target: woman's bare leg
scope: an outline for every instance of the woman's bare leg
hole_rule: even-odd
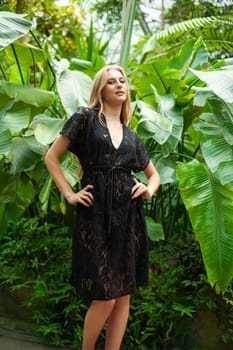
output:
[[[94,350],[97,340],[106,321],[114,307],[115,303],[115,299],[113,299],[108,301],[104,301],[94,300],[90,306],[87,312],[85,317],[84,324],[83,339],[82,350]]]
[[[130,295],[127,295],[116,299],[115,302],[114,308],[113,308],[108,320],[106,333],[105,346],[105,350],[119,350],[124,335],[128,320],[130,300]]]

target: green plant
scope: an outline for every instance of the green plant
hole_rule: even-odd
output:
[[[131,300],[131,312],[123,349],[127,348],[169,350],[179,350],[202,349],[198,333],[193,335],[193,322],[198,316],[200,311],[204,307],[212,314],[217,316],[221,331],[218,341],[222,347],[225,342],[229,347],[233,342],[232,333],[230,329],[231,322],[232,304],[229,302],[233,298],[229,294],[229,301],[224,302],[224,297],[215,293],[207,281],[201,255],[199,246],[193,234],[189,233],[183,233],[178,236],[174,235],[165,241],[161,241],[156,243],[150,253],[150,282],[149,286],[138,290]],[[204,319],[200,322],[208,322],[208,319]],[[223,318],[223,314],[229,316]]]
[[[226,57],[232,57],[233,40],[232,27],[232,11],[231,9],[229,15],[224,15],[216,16],[215,14],[207,16],[199,17],[183,20],[178,22],[166,27],[163,31],[156,31],[148,37],[144,37],[144,43],[143,47],[140,47],[140,51],[146,56],[146,59],[171,57],[176,55],[176,52],[180,50],[185,44],[188,41],[192,38],[196,41],[202,39],[208,51],[211,52],[212,59]],[[137,58],[138,50],[136,53],[137,60],[141,58],[141,53]]]
[[[66,204],[63,198],[54,189],[52,182],[44,165],[43,158],[48,146],[57,136],[65,121],[66,117],[76,111],[78,105],[86,104],[91,82],[90,76],[104,64],[102,59],[97,59],[95,54],[89,50],[89,59],[93,58],[93,62],[80,60],[73,62],[71,71],[69,61],[53,62],[46,44],[43,49],[34,33],[30,32],[32,24],[25,16],[3,11],[0,11],[0,17],[3,24],[0,31],[0,48],[1,52],[0,75],[1,119],[0,142],[0,162],[1,166],[0,177],[2,186],[0,186],[0,220],[1,234],[5,233],[9,221],[17,221],[20,216],[27,211],[27,215],[38,215],[41,211],[46,212],[48,208],[53,212],[66,212]],[[77,180],[77,161],[68,156],[63,158],[63,166],[69,181],[75,186]],[[90,27],[90,41],[94,41],[93,27]],[[21,38],[27,36],[36,47]],[[89,75],[82,73],[82,69],[89,73]],[[80,71],[74,70],[77,65]]]
[[[154,219],[163,224],[166,242],[175,242],[177,232],[189,232],[192,226],[199,241],[209,282],[221,293],[218,300],[219,305],[224,309],[221,298],[232,282],[232,187],[232,60],[211,61],[204,38],[198,36],[197,40],[188,40],[178,53],[175,49],[174,56],[167,58],[166,54],[162,57],[153,38],[140,50],[134,64],[127,61],[131,75],[132,94],[135,110],[132,125],[147,144],[153,160],[160,172],[162,184],[156,198],[156,209],[151,210]],[[96,65],[78,60],[71,63],[65,60],[55,64],[57,72],[55,94],[49,90],[54,88],[54,75],[49,64],[50,60],[47,47],[32,48],[26,43],[14,42],[18,37],[10,22],[15,21],[21,35],[28,33],[31,23],[20,17],[23,22],[18,23],[13,14],[8,14],[7,31],[11,41],[3,45],[1,73],[1,117],[0,144],[1,152],[0,195],[1,233],[5,231],[7,223],[15,221],[29,208],[34,216],[42,209],[57,212],[59,207],[64,214],[66,207],[64,200],[53,187],[43,164],[43,154],[56,136],[64,122],[62,115],[74,111],[78,103],[86,102],[92,75]],[[151,274],[152,284],[144,291],[148,293],[151,305],[142,302],[146,296],[141,291],[143,299],[138,297],[140,305],[135,305],[135,312],[142,312],[143,317],[133,323],[130,341],[143,348],[143,339],[153,347],[152,333],[166,325],[166,340],[168,345],[172,333],[177,340],[173,318],[177,322],[194,313],[196,304],[186,296],[185,303],[176,296],[175,291],[180,290],[179,283],[192,293],[196,283],[199,287],[203,281],[197,280],[183,277],[183,264],[174,264],[169,270],[165,269],[160,277]],[[44,317],[45,313],[36,315],[40,327],[51,321],[50,334],[42,327],[41,332],[49,337],[54,332],[56,341],[60,340],[61,332],[58,323],[63,321],[53,309],[54,317]],[[164,36],[173,38],[172,32],[183,35],[190,28],[199,28],[202,21],[197,20],[170,28]],[[36,278],[34,286],[37,295],[45,298],[47,291],[50,299],[48,276],[44,279]],[[66,174],[72,184],[76,183],[77,164],[66,156],[63,163],[64,168],[69,169]],[[7,282],[15,281],[19,286],[25,286],[25,280],[20,280],[20,275],[14,273]],[[202,287],[203,299],[206,294],[216,300],[214,292]],[[69,88],[67,81],[74,76],[75,89]],[[66,286],[61,286],[63,300],[70,289]],[[232,334],[228,330],[224,336],[226,343],[232,339]],[[81,76],[85,81],[85,90],[77,82]],[[152,266],[160,258],[151,254]],[[153,315],[151,306],[160,313],[161,319],[157,315]],[[138,329],[142,329],[148,326],[145,334],[138,333]],[[161,300],[151,300],[157,293],[161,296]],[[89,75],[84,75],[71,69],[83,70]],[[151,246],[153,253],[158,247],[155,242]],[[33,265],[32,274],[38,263],[33,258]],[[232,37],[229,30],[229,44],[231,48]],[[172,297],[174,303],[170,304],[167,295]],[[22,245],[26,252],[28,242]],[[185,331],[180,339],[186,339]],[[30,302],[35,306],[38,299]],[[227,22],[227,28],[231,28],[232,24]],[[208,24],[209,19],[205,19],[203,24]],[[89,35],[93,39],[92,27]],[[26,261],[22,265],[26,269]],[[81,334],[77,331],[77,339]],[[52,286],[54,281],[50,276]]]
[[[131,75],[134,86],[135,100],[134,106],[136,119],[133,126],[146,143],[161,177],[161,190],[157,195],[157,221],[164,223],[165,239],[175,232],[182,230],[187,231],[191,225],[199,242],[208,278],[212,286],[219,292],[223,292],[231,282],[233,274],[232,245],[232,232],[231,228],[233,215],[232,202],[233,198],[232,167],[233,156],[232,147],[233,142],[232,123],[233,110],[232,77],[233,67],[230,60],[221,60],[211,64],[208,51],[202,38],[195,40],[189,40],[175,56],[170,59],[160,57],[156,54],[155,47],[147,49],[151,55],[144,56],[144,51],[141,57],[143,62],[140,66],[136,65]]]
[[[71,266],[71,240],[68,227],[57,227],[53,224],[43,223],[42,218],[37,217],[30,219],[21,219],[15,224],[10,225],[7,233],[1,241],[1,253],[0,260],[1,282],[9,286],[12,291],[24,288],[28,289],[28,294],[27,299],[23,301],[23,305],[31,309],[34,321],[36,325],[35,332],[43,338],[44,342],[59,346],[64,346],[71,342],[77,346],[80,345],[82,334],[82,327],[83,317],[86,307],[82,300],[77,297],[73,287],[70,285],[69,281]]]

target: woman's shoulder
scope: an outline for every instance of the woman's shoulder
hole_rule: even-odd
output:
[[[129,136],[130,136],[135,139],[136,138],[138,138],[138,136],[135,130],[130,127],[129,125],[126,125],[124,126]]]
[[[66,136],[74,143],[76,142],[77,138],[81,140],[83,136],[85,137],[87,131],[95,125],[95,121],[98,115],[98,110],[95,110],[91,108],[81,106],[77,108],[76,112],[72,114],[70,118],[66,121],[60,133],[65,136]]]
[[[79,106],[75,112],[67,119],[68,124],[72,124],[76,125],[76,124],[84,126],[84,125],[88,125],[98,117],[98,110],[87,107],[81,106]]]
[[[98,114],[98,110],[93,108],[83,106],[79,106],[75,114],[77,115],[88,116],[97,116]]]
[[[125,127],[127,131],[126,133],[128,137],[129,138],[139,147],[143,145],[145,146],[144,140],[138,135],[136,130],[133,129],[129,126],[125,126]]]

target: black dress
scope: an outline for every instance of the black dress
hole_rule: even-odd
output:
[[[134,183],[134,173],[145,169],[149,162],[149,155],[144,144],[134,132],[127,127],[123,125],[123,137],[120,146],[116,149],[112,143],[109,130],[98,121],[98,110],[82,107],[64,125],[61,134],[69,138],[70,142],[69,150],[78,156],[83,168],[82,186],[89,184],[95,186],[93,190],[94,202],[91,207],[86,207],[80,204],[77,205],[77,214],[75,228],[73,234],[72,261],[72,269],[71,282],[79,294],[92,300],[108,300],[132,293],[136,287],[146,285],[148,281],[148,247],[147,234],[142,199],[131,199],[131,190]],[[102,116],[104,122],[106,117]]]

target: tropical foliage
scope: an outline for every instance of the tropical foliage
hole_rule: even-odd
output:
[[[176,184],[178,180],[180,190],[175,203],[179,204],[181,195],[187,209],[202,250],[207,273],[211,284],[216,286],[217,290],[225,290],[231,281],[233,270],[231,259],[231,235],[230,228],[232,213],[232,182],[231,178],[232,150],[232,66],[220,61],[217,68],[211,65],[204,40],[200,37],[199,41],[189,40],[179,53],[171,59],[158,59],[151,45],[145,45],[141,57],[141,64],[131,68],[132,83],[135,87],[135,113],[138,117],[138,122],[134,121],[134,127],[150,145],[150,149],[154,160],[160,172],[163,185]],[[2,175],[5,185],[2,190],[1,213],[2,227],[6,228],[7,222],[12,219],[16,220],[21,215],[38,193],[43,209],[47,208],[52,182],[47,176],[43,164],[43,157],[48,145],[53,141],[64,122],[59,116],[65,111],[66,117],[76,110],[77,105],[86,103],[91,82],[90,78],[81,71],[71,71],[69,61],[56,62],[56,74],[51,65],[48,50],[35,47],[21,41],[14,41],[30,30],[30,24],[23,15],[15,15],[16,28],[11,26],[13,13],[0,12],[5,24],[5,33],[8,29],[7,39],[2,40],[3,53],[8,56],[8,68],[1,64],[4,78],[1,82],[2,96],[1,149],[3,169]],[[73,186],[76,182],[75,173],[77,165],[73,162],[67,175]],[[14,198],[9,196],[8,189],[10,193],[14,183]],[[59,206],[64,213],[64,204],[61,198]],[[203,205],[207,208],[205,212],[208,216],[203,216]],[[67,170],[67,156],[63,164]],[[192,182],[188,170],[194,177]],[[171,232],[171,226],[164,231]],[[202,186],[197,186],[202,178]],[[15,34],[17,26],[21,29]],[[9,14],[9,23],[6,22]],[[56,80],[56,89],[53,88]],[[14,122],[17,114],[17,123]],[[25,191],[31,194],[26,196]]]
[[[145,61],[140,66],[140,75],[136,70],[132,75],[137,95],[136,105],[140,116],[137,127],[138,132],[144,136],[154,153],[154,159],[161,174],[163,189],[167,189],[167,185],[174,185],[173,192],[177,182],[179,190],[176,197],[171,193],[174,201],[173,207],[177,216],[181,196],[188,211],[196,236],[200,243],[207,272],[210,282],[218,290],[225,290],[232,278],[233,268],[229,246],[232,241],[232,234],[231,227],[233,210],[232,173],[233,151],[232,147],[233,141],[232,113],[233,91],[232,81],[233,67],[230,60],[218,62],[218,67],[213,67],[208,58],[208,52],[202,38],[198,40],[190,40],[184,45],[179,53],[170,60],[156,58],[156,54],[151,49]],[[166,231],[171,232],[171,226]]]
[[[177,24],[138,43],[129,55],[129,46],[132,30],[125,25],[133,21],[125,22],[124,28],[128,30],[127,39],[121,50],[121,64],[128,68],[132,93],[132,107],[135,114],[130,124],[144,140],[159,171],[161,178],[161,188],[151,203],[145,204],[150,232],[152,262],[154,252],[153,248],[161,238],[177,240],[182,250],[182,243],[189,232],[193,231],[200,246],[208,282],[218,292],[227,293],[233,278],[233,236],[231,227],[233,223],[233,108],[232,17],[222,18],[217,16],[195,19]],[[108,45],[96,40],[92,21],[88,34],[88,46],[85,37],[75,37],[75,28],[71,26],[72,38],[72,49],[67,50],[58,39],[52,51],[42,36],[37,36],[32,28],[32,22],[25,16],[0,10],[0,79],[0,220],[1,236],[5,235],[8,228],[17,223],[21,216],[38,216],[43,220],[51,221],[59,216],[59,223],[66,224],[64,215],[70,209],[53,184],[43,163],[43,157],[49,145],[56,137],[66,120],[79,106],[87,103],[92,79],[96,71],[105,64],[104,52]],[[67,178],[72,186],[78,186],[77,171],[78,163],[67,153],[61,161]],[[183,305],[176,298],[172,307],[181,312],[192,314],[194,306]],[[145,308],[136,306],[137,312],[143,311],[147,316],[151,312],[147,303]],[[179,265],[175,260],[172,264],[174,273],[179,273]],[[221,26],[221,43],[216,36],[217,26]],[[151,267],[151,279],[155,281],[157,272]],[[151,295],[156,292],[151,286]],[[135,332],[134,341],[139,341]],[[169,321],[172,326],[173,313]],[[148,333],[151,325],[147,322]],[[142,334],[140,342],[145,341]]]
[[[98,60],[93,54],[93,66],[91,61],[82,62],[74,59],[73,66],[79,67],[79,71],[71,72],[68,68],[71,63],[65,60],[57,61],[52,68],[50,55],[46,47],[42,49],[26,42],[16,40],[27,34],[31,27],[31,23],[24,16],[6,12],[0,12],[3,27],[1,40],[2,50],[1,55],[5,58],[1,65],[2,79],[0,83],[1,87],[1,161],[3,166],[1,172],[2,184],[1,219],[2,232],[6,229],[8,220],[17,220],[24,211],[40,192],[39,196],[43,207],[47,202],[49,194],[48,189],[52,184],[51,179],[47,179],[47,173],[43,164],[43,156],[48,146],[56,137],[64,122],[60,115],[69,115],[75,111],[78,104],[86,104],[91,80],[88,76],[80,71],[88,69],[90,77],[104,64],[103,58]],[[76,181],[72,177],[76,169],[73,163],[73,173],[69,177],[72,183]],[[39,214],[41,207],[37,205],[33,212]],[[73,86],[72,92],[68,89],[72,81]],[[14,196],[8,195],[15,187]],[[64,208],[61,199],[59,206]],[[16,23],[13,27],[11,22]],[[60,93],[60,98],[56,97]]]

